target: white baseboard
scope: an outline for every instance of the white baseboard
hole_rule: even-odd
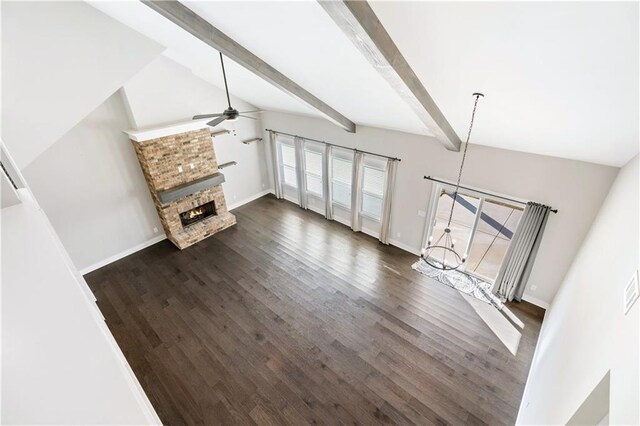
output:
[[[361,227],[361,232],[375,238],[379,238],[379,232],[365,227]],[[351,226],[350,222],[338,217],[334,217],[332,220],[342,224],[348,227],[352,227]],[[323,217],[325,213],[324,210],[321,210],[310,205],[307,209],[308,210],[321,215]],[[298,201],[287,195],[283,195],[284,199],[298,205]]]
[[[339,223],[348,227],[350,227],[350,225],[349,221],[342,218],[336,217],[334,216],[333,220]]]
[[[396,240],[389,240],[390,245],[392,245],[410,253],[419,256],[420,254],[420,250],[410,246],[406,244]]]
[[[283,199],[299,206],[299,204],[297,198],[294,198],[288,195],[283,193]]]
[[[525,293],[524,295],[523,293],[522,299],[535,305],[541,307],[546,310],[548,310],[550,306],[550,304],[539,299],[529,295]]]
[[[81,275],[84,275],[100,268],[136,252],[166,239],[166,235],[161,235],[116,254],[80,270]],[[228,206],[228,210],[232,210],[257,199],[272,192],[272,189],[267,189],[241,201]]]
[[[370,236],[377,239],[379,238],[379,232],[368,228],[362,227],[361,230],[361,232]]]
[[[250,202],[262,197],[270,193],[273,193],[273,189],[268,189],[260,192],[240,201],[232,204],[228,205],[227,209],[230,211]]]
[[[319,209],[314,206],[308,206],[308,208],[307,209],[316,213],[324,217],[325,215],[325,214],[324,210]]]
[[[91,272],[125,257],[145,248],[157,243],[167,238],[164,234],[155,237],[147,241],[130,248],[93,264],[80,270],[81,276]]]

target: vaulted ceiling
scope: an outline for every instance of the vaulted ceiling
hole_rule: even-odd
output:
[[[471,143],[619,166],[638,153],[638,58],[638,3],[518,2],[370,2],[372,8],[407,61],[459,136],[464,140],[472,105],[472,92],[485,92]],[[222,2],[182,2],[189,8],[311,93],[357,124],[427,135],[433,134],[387,82],[370,64],[319,4],[313,1]],[[222,79],[217,52],[140,2],[115,2],[91,2],[95,7],[166,47],[165,54],[212,84],[221,87]],[[263,109],[313,115],[319,113],[238,65],[228,60],[227,72],[231,93]]]

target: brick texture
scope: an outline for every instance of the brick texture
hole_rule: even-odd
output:
[[[181,249],[185,248],[235,224],[237,219],[228,211],[221,184],[205,189],[164,205],[160,201],[158,193],[218,172],[218,167],[211,137],[208,129],[193,131],[140,142],[132,141],[135,150],[157,211],[168,239]],[[212,201],[215,203],[217,214],[184,228],[180,219],[179,214]]]

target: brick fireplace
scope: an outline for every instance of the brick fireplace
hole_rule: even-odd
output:
[[[235,224],[237,219],[228,211],[221,184],[225,177],[219,172],[209,128],[203,123],[192,122],[160,129],[145,131],[128,131],[161,222],[168,239],[179,248],[183,249]]]

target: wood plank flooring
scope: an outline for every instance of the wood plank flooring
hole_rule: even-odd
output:
[[[268,195],[234,211],[239,224],[181,252],[166,240],[84,276],[95,294],[108,325],[163,422],[170,425],[197,424],[514,424],[542,319],[532,311],[510,306],[526,324],[517,357],[511,354],[456,291],[416,273],[410,267],[416,257],[395,247],[380,245],[377,240]]]

